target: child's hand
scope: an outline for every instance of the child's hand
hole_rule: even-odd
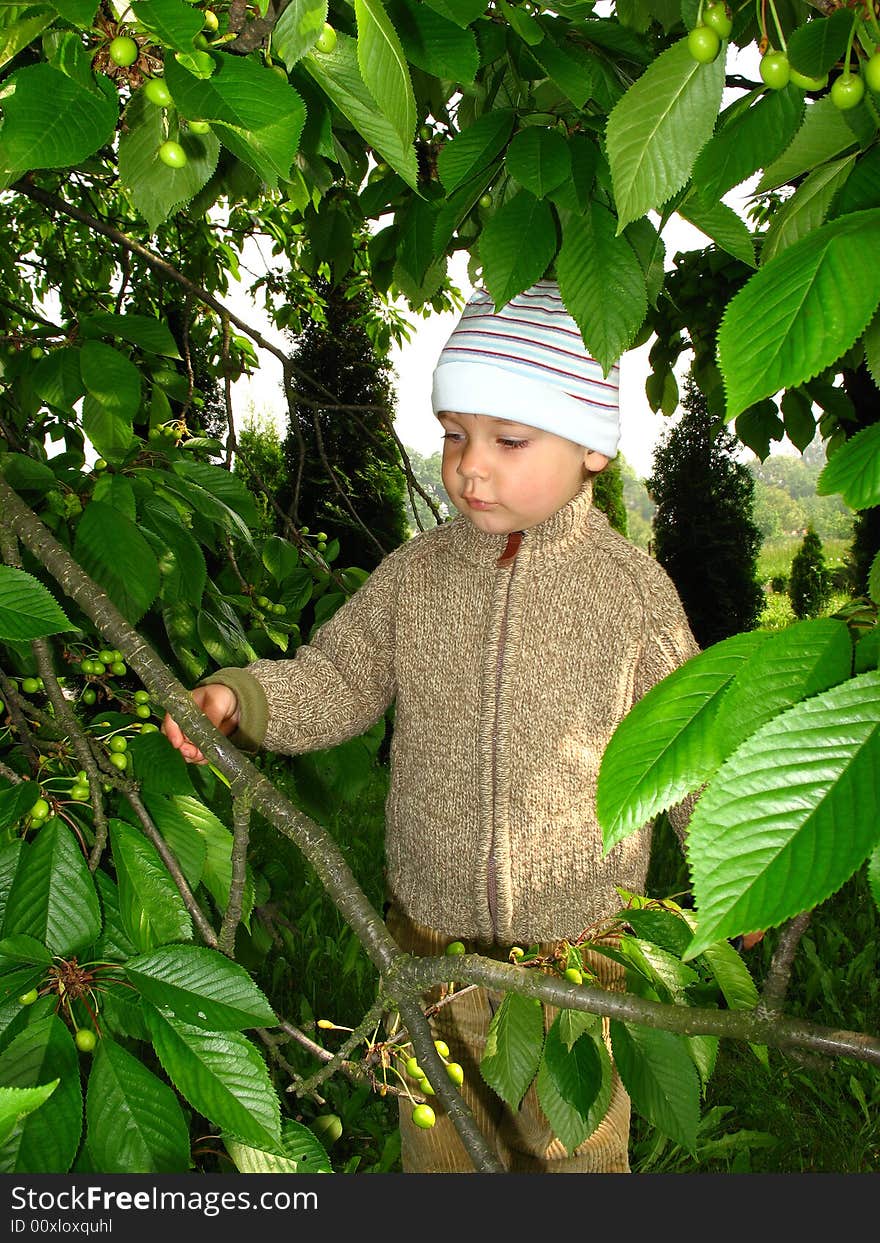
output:
[[[237,696],[230,687],[218,683],[195,688],[192,693],[193,700],[215,727],[226,736],[233,733],[239,722],[239,706]],[[161,729],[173,746],[180,750],[182,756],[189,762],[204,764],[208,762],[197,746],[186,737],[177,723],[166,713]]]

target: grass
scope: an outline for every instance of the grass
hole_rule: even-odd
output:
[[[788,579],[792,560],[801,543],[799,538],[767,542],[762,546],[758,560],[758,579],[765,591],[765,606],[758,622],[758,628],[769,630],[783,629],[797,620],[786,592],[774,590],[772,584],[775,580]],[[826,564],[832,574],[843,572],[852,541],[845,539],[828,539],[822,542]],[[834,590],[825,611],[826,615],[833,613],[849,602],[851,598],[844,590]]]

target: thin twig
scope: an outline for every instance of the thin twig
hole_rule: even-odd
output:
[[[250,828],[251,807],[250,798],[246,793],[233,799],[233,845],[231,857],[231,880],[226,910],[223,917],[220,931],[217,941],[217,949],[234,958],[235,935],[241,919],[243,896],[246,878],[247,853]]]
[[[782,1012],[790,980],[796,950],[811,920],[811,912],[807,911],[800,914],[787,923],[780,932],[762,992],[761,1000],[758,1008],[761,1013],[767,1016]]]

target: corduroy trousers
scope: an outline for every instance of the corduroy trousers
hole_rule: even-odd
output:
[[[508,1173],[630,1173],[628,1154],[630,1118],[630,1100],[614,1068],[609,1108],[597,1129],[570,1155],[554,1134],[539,1104],[534,1084],[528,1089],[517,1111],[506,1105],[483,1080],[479,1068],[491,1020],[505,994],[481,988],[469,990],[452,1003],[442,1006],[430,1022],[435,1035],[449,1045],[450,1059],[461,1064],[465,1078],[460,1090],[487,1142],[494,1148]],[[411,1120],[412,1105],[402,1097],[400,1103],[401,1162],[404,1173],[474,1173],[474,1168],[454,1126],[435,1097],[430,1100],[437,1116],[435,1126],[427,1130],[416,1127]],[[443,954],[448,938],[404,919],[392,908],[385,917],[391,934],[404,952],[422,955]],[[603,955],[583,950],[585,964],[606,988],[624,991],[623,968]],[[545,1005],[545,1030],[558,1012]],[[606,1045],[609,1041],[607,1019],[602,1021]],[[436,1001],[441,992],[427,997],[427,1002]]]

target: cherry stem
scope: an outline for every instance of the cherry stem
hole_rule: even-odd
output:
[[[847,77],[851,76],[851,55],[855,34],[857,27],[860,23],[860,19],[857,14],[854,14],[852,25],[850,30],[845,53],[843,77]]]
[[[780,42],[780,49],[787,52],[787,45],[779,20],[774,0],[768,0],[777,34]]]

